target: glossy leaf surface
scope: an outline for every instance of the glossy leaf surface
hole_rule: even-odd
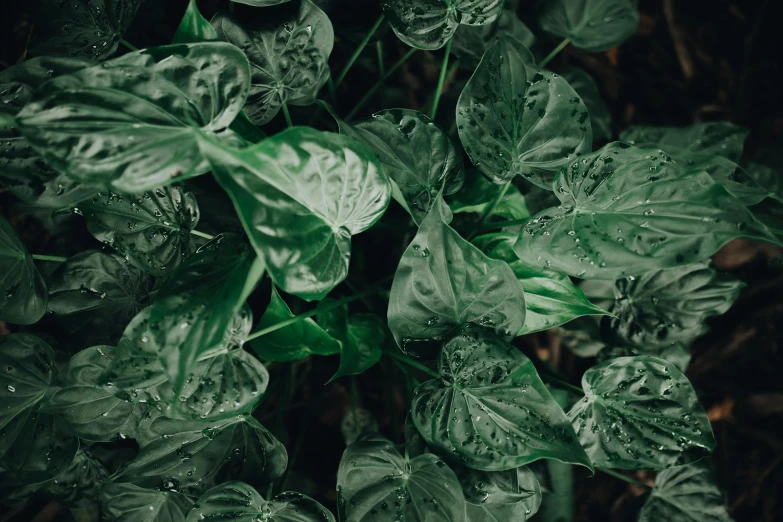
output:
[[[562,76],[577,93],[587,108],[590,119],[593,137],[594,140],[610,140],[612,136],[611,115],[609,109],[602,99],[595,81],[585,70],[574,67],[570,67],[558,72]]]
[[[12,226],[4,217],[0,216],[0,271],[1,275],[0,284],[0,320],[21,324],[32,324],[38,321],[45,313],[48,300],[48,295],[45,283],[34,263],[32,257]]]
[[[549,34],[565,39],[570,39],[574,46],[588,52],[601,52],[621,44],[634,33],[639,22],[638,0],[553,0],[542,4],[538,20],[541,28]]]
[[[676,157],[676,152],[722,156],[737,163],[741,159],[744,143],[749,133],[747,129],[728,122],[705,122],[683,127],[653,126],[639,125],[631,126],[620,135],[621,140],[642,146],[657,146]]]
[[[743,204],[710,178],[706,172],[684,170],[662,151],[635,147],[619,142],[614,142],[562,168],[553,183],[562,206],[543,211],[527,224],[515,247],[517,255],[528,264],[587,279],[615,279],[648,271],[690,264],[706,259],[731,239],[743,237],[774,241],[769,232],[754,220]]]
[[[646,356],[616,358],[591,368],[583,376],[582,385],[586,395],[569,412],[569,416],[579,436],[579,440],[595,466],[628,469],[662,470],[691,463],[709,455],[716,443],[706,414],[699,404],[695,391],[688,380],[676,366],[661,359]]]
[[[339,518],[347,522],[466,522],[463,493],[456,475],[445,463],[433,454],[427,453],[408,459],[402,456],[391,442],[378,435],[361,438],[347,447],[340,462],[337,479],[339,509],[343,515]]]
[[[463,466],[455,466],[455,470],[460,481],[465,497],[467,518],[469,522],[490,522],[513,521],[524,522],[535,514],[541,504],[541,490],[538,480],[532,470],[526,467],[501,471],[484,471],[471,469]]]
[[[405,251],[395,274],[391,290],[388,312],[388,325],[397,343],[406,353],[423,358],[434,358],[440,345],[460,326],[473,323],[493,329],[505,339],[512,339],[525,323],[525,298],[522,290],[509,266],[505,262],[487,257],[444,222],[438,208],[434,208],[425,219],[412,243]]]
[[[465,186],[449,201],[449,206],[454,214],[463,213],[474,213],[483,216],[505,186],[492,183],[476,171],[471,169],[466,174]],[[492,212],[492,216],[507,220],[517,220],[531,217],[525,198],[515,186],[510,186],[501,200]],[[522,226],[517,224],[512,230]]]
[[[556,170],[579,155],[591,151],[592,133],[587,108],[572,87],[561,77],[537,68],[529,49],[505,35],[486,51],[478,67],[462,92],[457,105],[457,123],[460,139],[473,164],[494,183],[504,183],[520,175],[539,186],[551,189],[551,182]]]
[[[198,150],[195,131],[215,136],[231,124],[241,110],[249,89],[250,75],[248,63],[241,51],[227,43],[211,42],[160,47],[130,53],[100,65],[57,77],[41,86],[17,117],[20,132],[49,165],[72,179],[126,193],[138,193],[206,172],[207,167]]]
[[[214,28],[203,16],[199,10],[196,0],[189,0],[188,5],[172,40],[173,44],[184,44],[219,40],[219,36]]]
[[[416,388],[412,402],[412,412],[415,425],[429,445],[452,456],[468,467],[489,471],[496,471],[516,468],[542,458],[551,458],[592,468],[565,414],[555,401],[539,377],[531,361],[515,348],[486,330],[470,329],[459,334],[446,344],[440,354],[439,367],[442,378],[428,381]]]
[[[211,142],[202,141],[202,150],[212,163],[215,176],[231,197],[250,239],[276,285],[286,292],[310,300],[321,299],[346,277],[350,256],[351,236],[368,229],[380,218],[389,203],[391,188],[389,180],[382,174],[380,165],[372,153],[353,139],[308,128],[296,127],[275,135],[252,147],[241,150],[226,150]]]
[[[185,522],[188,513],[193,505],[193,500],[178,492],[143,488],[127,483],[119,483],[107,482],[101,491],[101,503],[102,513],[114,522]]]
[[[494,22],[480,26],[460,25],[454,34],[452,51],[459,60],[467,66],[475,68],[480,61],[485,51],[495,43],[501,36],[506,35],[528,48],[532,47],[536,41],[536,37],[532,32],[518,17],[515,11],[506,7]]]
[[[376,364],[381,357],[383,344],[386,336],[383,323],[376,315],[368,313],[349,314],[346,305],[318,314],[317,318],[329,336],[339,341],[341,350],[340,366],[330,381],[342,376],[359,374]]]

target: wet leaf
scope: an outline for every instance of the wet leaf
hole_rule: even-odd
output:
[[[541,490],[536,476],[528,467],[499,471],[483,471],[472,469],[462,466],[453,466],[465,494],[467,518],[467,522],[491,522],[512,521],[525,522],[537,512],[541,502]]]
[[[139,487],[132,484],[107,482],[101,491],[101,512],[113,522],[185,522],[187,515],[194,503],[190,498],[178,492]]]
[[[34,324],[45,314],[48,300],[48,292],[42,277],[35,265],[32,257],[12,226],[4,217],[0,216],[0,273],[4,274],[0,280],[0,320],[18,324]]]
[[[72,508],[86,507],[97,502],[100,491],[109,473],[100,461],[95,457],[80,449],[76,453],[70,465],[51,481],[47,483],[44,491],[47,495]]]
[[[474,213],[480,215],[484,214],[503,188],[503,185],[493,184],[475,170],[471,169],[466,172],[465,183],[461,190],[450,199],[449,206],[454,214],[463,213]],[[507,190],[505,195],[492,212],[493,217],[509,220],[516,220],[531,217],[525,198],[515,186],[511,186]],[[512,230],[519,227],[513,227]]]
[[[515,10],[505,8],[494,22],[480,26],[468,25],[460,25],[454,34],[452,51],[459,60],[468,67],[476,68],[486,50],[494,44],[501,36],[506,35],[527,48],[532,47],[536,41],[536,37],[532,32],[517,16]]]
[[[593,137],[594,140],[609,140],[613,137],[611,121],[611,114],[608,107],[601,98],[598,87],[590,74],[583,70],[575,67],[570,67],[559,71],[560,76],[562,76],[577,93],[587,108],[590,119]]]
[[[611,359],[622,357],[645,356],[650,356],[665,360],[673,364],[683,372],[685,372],[691,359],[691,355],[688,346],[678,343],[670,343],[662,345],[655,345],[651,347],[627,346],[603,346],[597,354],[594,354],[598,363],[601,363]]]
[[[383,323],[376,315],[368,313],[349,314],[346,305],[325,312],[319,313],[317,318],[328,335],[339,342],[341,351],[340,365],[336,373],[331,377],[329,382],[345,375],[355,375],[363,372],[377,363],[381,356],[386,335]]]
[[[542,8],[538,15],[538,21],[542,29],[553,36],[570,39],[574,46],[588,52],[601,52],[620,45],[635,32],[639,21],[638,0],[554,0],[540,4]]]
[[[716,444],[709,421],[689,381],[676,366],[664,360],[647,356],[616,358],[593,367],[584,374],[581,382],[586,396],[571,408],[568,414],[583,446],[595,466],[626,469],[661,470],[694,462],[710,455]]]

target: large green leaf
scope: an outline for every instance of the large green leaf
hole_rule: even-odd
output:
[[[266,522],[335,522],[334,516],[318,502],[302,494],[293,492],[283,492],[267,501],[252,487],[242,482],[232,481],[220,485],[206,492],[198,499],[196,507],[188,515],[187,522],[200,522],[204,520],[218,520],[228,522],[252,522],[262,520]]]
[[[231,197],[252,243],[259,255],[263,257],[270,275],[277,286],[286,292],[309,300],[321,299],[347,276],[352,236],[370,228],[381,216],[388,206],[391,190],[390,181],[382,174],[379,162],[367,148],[351,138],[304,127],[295,127],[267,139],[255,146],[240,150],[228,150],[210,141],[201,140],[202,150],[212,164],[216,178]]]
[[[121,256],[97,251],[86,251],[70,258],[57,269],[49,280],[49,295],[47,320],[53,322],[59,330],[71,336],[79,346],[117,343],[124,327],[146,304],[154,282],[152,278],[127,263]]]
[[[494,22],[480,26],[460,25],[454,34],[452,51],[459,60],[468,67],[475,68],[480,61],[485,51],[497,41],[502,35],[506,35],[528,48],[532,47],[536,40],[535,36],[527,26],[519,19],[514,10],[505,8]]]
[[[129,483],[144,488],[181,492],[190,496],[197,495],[229,479],[243,480],[257,487],[272,481],[281,476],[287,466],[287,454],[284,446],[273,437],[260,423],[250,416],[237,416],[216,422],[183,421],[160,417],[152,421],[144,437],[139,437],[140,451],[137,457],[133,460],[112,479],[116,482]]]
[[[180,493],[136,486],[132,484],[107,482],[101,490],[101,509],[102,515],[112,522],[185,522],[187,515],[194,503],[191,499]]]
[[[644,346],[612,345],[602,347],[594,356],[599,363],[615,358],[621,357],[640,356],[650,356],[665,360],[672,363],[683,372],[685,372],[690,362],[691,356],[688,346],[680,343],[671,343],[662,345]]]
[[[76,453],[70,465],[56,476],[53,480],[47,483],[44,491],[47,495],[72,508],[86,507],[97,503],[100,491],[109,472],[97,458],[80,449]]]
[[[601,52],[621,44],[634,33],[639,22],[638,0],[551,0],[542,3],[538,18],[541,28],[549,34],[562,38],[567,38],[578,48],[588,52]]]
[[[177,184],[132,196],[124,196],[108,191],[99,192],[79,205],[79,212],[84,215],[87,228],[96,239],[110,246],[141,270],[157,277],[165,277],[193,251],[191,232],[199,222],[199,209],[193,194]]]
[[[774,241],[773,236],[753,218],[741,202],[701,171],[686,171],[660,150],[639,148],[620,142],[614,142],[558,171],[554,184],[561,206],[543,211],[527,224],[515,247],[517,254],[525,263],[588,279],[615,279],[652,270],[684,265],[704,260],[730,240],[740,237]]]
[[[598,87],[589,73],[582,69],[574,67],[570,67],[559,71],[559,74],[567,81],[580,97],[587,108],[590,118],[593,137],[594,140],[608,140],[612,138],[611,114],[609,109],[601,98],[599,92]]]
[[[481,471],[457,465],[453,466],[462,487],[466,502],[467,522],[504,522],[508,521],[525,522],[537,512],[541,502],[541,488],[533,471],[528,467],[499,471]]]
[[[380,160],[384,172],[396,185],[393,195],[411,214],[416,223],[420,224],[441,194],[446,195],[454,193],[462,186],[464,175],[462,157],[447,134],[428,117],[420,112],[408,109],[391,109],[376,113],[369,119],[352,124],[348,124],[338,118],[331,108],[327,107],[337,121],[341,133],[351,137],[365,144]]]
[[[74,457],[79,447],[79,441],[74,435],[67,421],[60,417],[39,411],[28,411],[23,423],[18,424],[18,430],[14,433],[15,439],[3,457],[0,463],[26,484],[32,484],[49,480],[67,469]]]
[[[0,320],[18,324],[34,324],[44,315],[47,306],[48,296],[46,286],[41,275],[35,266],[34,261],[14,229],[4,217],[0,216],[0,275]]]
[[[483,25],[491,23],[500,16],[504,6],[504,0],[389,0],[383,4],[383,11],[397,36],[407,45],[421,49],[434,50],[444,46],[451,38],[460,24],[469,25]]]
[[[49,167],[27,142],[16,131],[9,129],[0,129],[0,157],[3,161],[0,167],[0,183],[25,202],[32,205],[44,207],[65,207],[75,204],[91,195],[94,189],[80,185]],[[82,58],[60,57],[42,57],[27,60],[0,73],[0,114],[15,116],[31,98],[34,91],[42,84],[56,76],[70,73],[95,64],[92,60]]]
[[[33,55],[60,55],[83,56],[102,60],[114,54],[124,33],[129,27],[141,4],[141,0],[43,0],[40,10],[37,14],[42,19],[43,35],[42,41],[31,50]]]
[[[476,323],[494,330],[506,339],[512,339],[525,323],[525,296],[512,271],[504,261],[490,259],[445,223],[437,206],[426,217],[411,244],[404,253],[397,268],[391,290],[388,312],[389,327],[398,345],[407,353],[417,357],[434,359],[439,348],[460,325]]]
[[[311,355],[329,355],[341,353],[341,343],[331,336],[312,319],[308,318],[262,336],[251,341],[251,346],[260,359],[265,360],[279,362],[293,361],[303,359]],[[270,303],[256,328],[260,330],[295,317],[279,294],[273,285]]]
[[[616,343],[637,346],[647,349],[656,346],[677,343],[688,344],[707,330],[706,319],[726,312],[732,305],[745,285],[729,274],[719,272],[704,262],[692,265],[648,272],[637,277],[632,276],[617,281],[615,288],[615,302],[610,311],[617,317],[611,320],[611,340]]]
[[[574,425],[580,441],[595,466],[628,469],[661,470],[691,463],[709,455],[716,443],[706,414],[699,404],[695,391],[688,380],[676,366],[664,360],[647,356],[616,358],[596,366],[585,372],[581,381],[586,396],[573,406],[568,415]]]
[[[563,78],[538,68],[529,50],[518,42],[504,35],[484,53],[481,62],[461,93],[457,106],[457,125],[460,138],[467,153],[476,167],[492,181],[498,183],[507,182],[519,175],[542,187],[550,189],[554,171],[580,155],[591,151],[592,133],[587,108],[574,90]]]
[[[657,522],[661,521],[674,522],[732,522],[732,518],[728,513],[725,496],[718,486],[712,466],[707,459],[687,466],[677,467],[663,471],[656,476],[655,487],[640,511],[639,522]]]
[[[143,405],[123,400],[115,396],[117,389],[112,383],[102,384],[102,377],[117,352],[117,348],[110,346],[95,346],[81,351],[74,355],[63,369],[55,382],[56,387],[47,400],[43,410],[63,416],[69,423],[75,434],[82,439],[99,442],[109,442],[136,437],[136,427],[147,409]]]
[[[454,214],[463,213],[472,213],[483,215],[493,203],[501,191],[504,190],[504,185],[493,184],[475,170],[469,169],[466,173],[466,178],[464,186],[449,202],[449,206]],[[524,197],[518,189],[513,185],[508,187],[505,194],[495,207],[491,216],[508,220],[517,220],[532,217]]]
[[[501,232],[478,237],[473,242],[492,258],[506,261],[524,290],[526,311],[524,327],[519,331],[519,335],[549,329],[585,315],[607,315],[606,311],[591,303],[567,275],[531,266],[518,259],[512,247],[517,237],[515,233]]]
[[[213,136],[222,135],[242,109],[250,85],[250,72],[247,60],[240,50],[230,44],[212,42],[159,47],[131,53],[99,65],[57,77],[41,86],[15,119],[21,133],[50,166],[74,180],[106,187],[125,193],[137,193],[206,172],[208,166],[199,153],[195,131]]]
[[[386,336],[383,323],[377,315],[369,313],[361,314],[349,314],[347,305],[318,314],[317,318],[329,336],[339,341],[341,351],[340,366],[330,381],[342,376],[359,374],[376,364],[381,357],[383,344]]]
[[[592,468],[590,461],[581,446],[565,414],[552,397],[538,375],[531,361],[515,348],[488,331],[477,328],[463,331],[446,344],[440,354],[439,367],[442,378],[428,381],[416,388],[412,402],[413,421],[427,443],[472,468],[490,471],[516,468],[542,458],[551,458]]]
[[[454,472],[441,460],[433,454],[427,453],[411,458],[402,457],[393,444],[381,436],[376,435],[361,438],[346,448],[339,465],[337,480],[338,508],[342,514],[340,519],[347,522],[466,522],[465,503],[460,484]]]
[[[235,45],[245,53],[251,65],[251,84],[245,110],[252,121],[260,125],[267,123],[278,113],[283,105],[308,105],[314,102],[318,92],[329,77],[328,61],[334,42],[334,32],[329,17],[309,0],[300,0],[280,9],[274,10],[273,14],[265,16],[260,24],[246,27],[230,14],[218,13],[211,23],[221,39]]]

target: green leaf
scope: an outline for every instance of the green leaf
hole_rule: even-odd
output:
[[[230,44],[211,42],[159,47],[131,53],[99,65],[57,77],[41,86],[17,117],[19,131],[50,166],[74,180],[105,187],[124,193],[138,193],[206,172],[209,168],[197,149],[196,132],[216,137],[226,135],[226,129],[240,112],[249,89],[250,73],[248,62],[240,50]]]
[[[59,330],[74,338],[82,346],[102,344],[116,344],[125,325],[146,305],[154,280],[127,263],[121,256],[97,251],[86,251],[70,258],[56,269],[49,281],[48,321],[52,321]]]
[[[615,304],[610,310],[616,317],[610,321],[612,342],[645,348],[675,343],[689,344],[707,330],[706,319],[726,312],[733,304],[745,284],[729,274],[719,272],[704,262],[671,269],[651,271],[636,277],[632,276],[615,282]]]
[[[269,122],[280,110],[283,105],[311,105],[315,100],[318,92],[329,78],[328,60],[334,43],[334,32],[328,16],[309,0],[302,0],[266,15],[261,23],[246,27],[231,15],[219,12],[211,22],[220,38],[236,46],[246,54],[251,66],[251,84],[246,106],[246,111],[251,120],[259,125]]]
[[[663,471],[656,476],[655,487],[640,511],[639,522],[656,522],[664,520],[668,522],[729,522],[733,520],[727,510],[725,496],[718,486],[712,466],[707,459],[687,466],[673,468]]]
[[[383,323],[376,315],[369,313],[349,315],[347,306],[342,306],[325,312],[319,313],[317,317],[326,333],[334,339],[339,340],[341,350],[340,365],[336,373],[330,378],[329,383],[341,376],[359,374],[376,364],[382,355],[382,347],[386,336]]]
[[[60,417],[37,411],[28,411],[23,422],[11,427],[2,428],[7,433],[16,427],[12,444],[4,443],[10,447],[2,458],[2,467],[7,469],[24,482],[28,484],[49,480],[68,468],[79,447],[79,441],[73,434],[67,422]]]
[[[173,44],[184,44],[219,40],[219,36],[217,32],[199,11],[196,0],[190,0],[180,23],[172,40]]]
[[[494,22],[480,26],[460,25],[454,34],[452,51],[455,55],[466,67],[475,68],[479,63],[485,51],[495,43],[500,37],[505,35],[528,48],[532,47],[536,41],[536,37],[532,32],[517,16],[515,10],[504,8],[500,15]]]
[[[461,93],[457,106],[457,125],[460,138],[467,153],[476,167],[494,183],[505,183],[519,175],[539,186],[550,189],[553,172],[576,157],[591,150],[592,134],[587,108],[574,90],[563,78],[538,68],[529,50],[513,39],[503,36],[485,52],[481,62]]]
[[[594,357],[605,347],[605,343],[601,339],[599,325],[599,321],[587,316],[583,316],[567,323],[558,328],[557,332],[560,337],[562,344],[575,355],[582,358],[590,357]]]
[[[391,191],[390,182],[381,172],[380,164],[371,152],[353,139],[304,127],[295,127],[273,136],[254,146],[241,150],[227,150],[210,141],[201,140],[202,150],[212,164],[215,176],[232,199],[252,244],[265,262],[269,273],[276,285],[286,292],[308,300],[320,300],[347,276],[352,236],[368,229],[379,219],[388,205]]]
[[[506,339],[512,339],[525,323],[525,296],[512,271],[505,262],[488,258],[444,222],[438,208],[434,208],[425,219],[411,245],[406,249],[397,268],[391,290],[388,312],[388,325],[397,343],[405,353],[417,357],[433,359],[443,342],[461,326],[474,323],[490,328]]]
[[[492,22],[500,16],[504,6],[503,0],[391,0],[383,4],[383,11],[398,38],[408,45],[419,49],[434,50],[443,47],[451,38],[460,24],[481,26]]]
[[[346,448],[339,465],[337,480],[338,502],[339,510],[345,514],[339,518],[346,522],[466,522],[465,503],[459,481],[453,471],[441,460],[432,453],[423,454],[411,459],[401,456],[393,444],[379,435],[361,438]]]
[[[164,491],[139,487],[132,484],[107,482],[104,486],[101,493],[101,513],[112,522],[185,522],[187,515],[194,503],[191,499],[184,495],[173,491]]]
[[[469,169],[466,174],[465,186],[451,199],[449,206],[453,213],[474,213],[483,215],[504,187],[489,181],[475,170]],[[492,212],[492,216],[508,220],[516,220],[531,217],[524,197],[513,183],[507,190],[505,195]],[[506,227],[512,230],[519,227]]]
[[[193,252],[191,233],[199,222],[199,209],[193,194],[179,184],[136,195],[125,196],[109,191],[99,192],[79,205],[78,210],[85,218],[87,228],[96,239],[112,247],[132,264],[143,271],[156,277],[165,277],[187,257]]]
[[[676,366],[664,360],[647,356],[616,358],[596,366],[584,373],[581,383],[586,395],[568,413],[583,446],[594,466],[628,469],[661,470],[694,462],[709,455],[716,444],[709,421],[689,381]]]
[[[34,55],[60,55],[83,56],[102,61],[115,53],[123,35],[132,22],[141,3],[137,0],[44,0],[39,14],[42,19],[43,40],[30,51]]]
[[[730,240],[740,237],[773,241],[772,235],[750,215],[742,203],[713,181],[705,172],[684,170],[662,151],[635,147],[619,142],[614,142],[560,169],[553,186],[562,206],[543,211],[527,224],[514,249],[524,263],[587,279],[615,279],[648,271],[690,264],[706,259]]]
[[[687,345],[676,343],[663,344],[650,347],[628,346],[603,346],[597,354],[595,354],[597,362],[601,363],[608,360],[621,357],[646,356],[650,356],[665,360],[672,363],[683,372],[685,372],[691,359],[691,355]]]
[[[277,362],[286,362],[304,359],[312,355],[329,355],[341,353],[341,343],[332,337],[312,319],[307,318],[252,340],[251,345],[259,359]],[[256,328],[260,330],[295,317],[279,294],[273,284],[270,303]]]
[[[284,492],[267,501],[252,487],[242,482],[232,481],[220,485],[204,493],[197,502],[197,506],[188,515],[187,522],[194,522],[215,519],[223,521],[249,522],[257,520],[272,522],[335,522],[334,516],[318,502],[302,494],[293,492]]]
[[[587,108],[590,118],[593,137],[594,140],[610,140],[612,136],[611,115],[609,109],[602,99],[599,93],[598,87],[590,74],[582,69],[574,67],[569,67],[558,72],[567,81],[580,97]]]
[[[0,320],[25,325],[36,323],[45,313],[48,300],[48,295],[46,286],[41,275],[35,266],[32,257],[12,226],[4,217],[0,216],[0,273],[4,275],[0,279]]]
[[[248,5],[259,7],[273,6],[289,2],[291,0],[231,0],[232,2]]]
[[[591,303],[567,275],[531,266],[518,259],[512,247],[517,237],[515,233],[501,232],[478,237],[473,242],[490,257],[506,261],[524,290],[526,312],[524,325],[518,335],[549,329],[586,315],[608,315],[606,311]]]
[[[393,195],[419,225],[441,194],[446,195],[456,193],[463,184],[464,172],[462,158],[448,135],[426,115],[410,109],[390,109],[373,114],[372,118],[351,124],[342,121],[327,104],[323,104],[336,119],[341,133],[362,142],[378,157],[384,173],[397,185]]]
[[[160,417],[152,421],[148,433],[138,439],[140,450],[139,455],[113,478],[114,482],[130,483],[143,488],[179,492],[191,496],[200,494],[216,485],[231,479],[243,480],[257,487],[279,478],[285,470],[287,463],[287,454],[284,446],[269,432],[251,416],[235,416],[227,419],[215,422],[173,420],[165,417]]]
[[[528,467],[499,471],[482,471],[460,466],[454,466],[465,496],[468,522],[504,522],[508,521],[525,522],[537,512],[541,502],[541,488],[535,475]]]
[[[428,381],[416,388],[412,402],[413,421],[427,443],[471,468],[494,471],[516,468],[542,458],[550,458],[593,468],[565,414],[552,397],[538,375],[531,361],[515,348],[486,330],[468,328],[446,344],[440,354],[439,367],[442,378]]]
[[[542,4],[542,8],[538,15],[539,25],[544,31],[554,36],[570,40],[576,48],[589,52],[601,52],[620,45],[635,32],[639,21],[638,0],[553,0]]]
[[[72,508],[86,507],[97,502],[100,491],[109,473],[103,465],[100,460],[80,449],[76,453],[71,464],[51,481],[47,483],[44,491],[47,495]]]

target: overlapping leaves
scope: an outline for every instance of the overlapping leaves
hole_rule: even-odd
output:
[[[0,295],[4,297],[0,302],[0,320],[21,324],[32,324],[38,321],[45,313],[48,300],[48,295],[46,286],[41,275],[35,266],[32,257],[10,223],[0,216],[0,271],[3,275],[0,279]]]

